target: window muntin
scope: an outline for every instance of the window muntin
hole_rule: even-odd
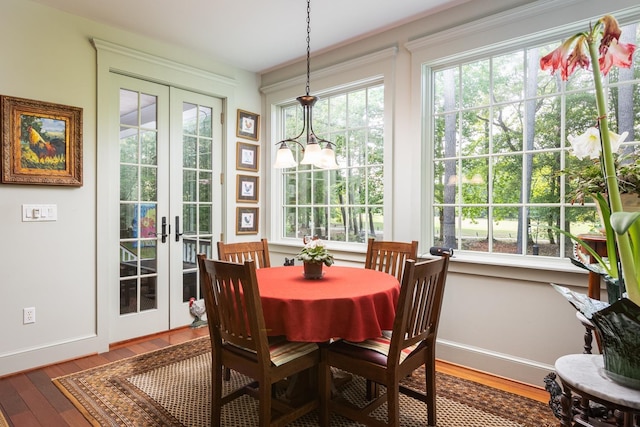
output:
[[[431,124],[426,140],[432,149],[431,168],[433,181],[433,209],[432,243],[482,253],[533,255],[553,257],[566,257],[573,254],[573,244],[553,227],[557,227],[575,234],[594,232],[600,227],[593,203],[587,199],[585,204],[574,203],[571,196],[576,184],[560,172],[568,167],[576,169],[590,165],[591,159],[578,160],[570,153],[567,135],[578,135],[595,124],[596,112],[591,71],[580,70],[563,83],[558,76],[539,69],[539,59],[560,44],[556,43],[544,46],[533,46],[466,62],[462,60],[432,69],[425,68],[430,77],[432,98],[428,104]],[[639,61],[636,56],[633,70],[614,68],[604,80],[608,90],[611,129],[616,133],[629,132],[628,142],[634,139],[634,132],[640,125],[640,100],[638,96]],[[639,38],[636,24],[623,27],[623,33],[635,34],[635,43]],[[625,152],[634,151],[636,143],[627,142]]]
[[[313,109],[313,129],[318,135],[335,143],[336,156],[339,168],[335,170],[323,170],[310,165],[299,165],[295,168],[282,170],[282,233],[284,238],[301,238],[306,235],[313,235],[328,241],[359,243],[365,242],[369,236],[383,237],[384,173],[384,86],[380,81],[330,94],[318,100]],[[297,103],[281,107],[283,138],[296,136],[302,129],[302,109]],[[294,156],[299,161],[302,157],[301,147],[290,143]]]

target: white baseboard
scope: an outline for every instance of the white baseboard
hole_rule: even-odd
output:
[[[554,366],[522,358],[518,358],[511,355],[503,354],[454,342],[437,339],[436,357],[441,360],[460,365],[512,380],[538,387],[544,387],[543,379],[550,372],[554,371]]]

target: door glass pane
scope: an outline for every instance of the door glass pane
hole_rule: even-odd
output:
[[[183,170],[183,201],[188,202],[196,202],[197,192],[196,172],[193,170]]]
[[[195,168],[197,165],[196,149],[197,139],[191,136],[183,136],[183,166],[187,168]]]
[[[119,278],[120,314],[129,314],[157,308],[156,294],[157,290],[157,144],[157,97],[125,89],[120,91],[120,134],[119,138],[120,162],[120,246],[119,254],[120,266]]]
[[[141,131],[141,163],[149,165],[157,165],[157,131]]]
[[[190,103],[183,103],[183,124],[182,128],[183,152],[183,261],[183,302],[187,302],[192,297],[198,299],[202,298],[198,283],[198,269],[196,257],[198,253],[204,253],[211,257],[212,225],[212,171],[212,107],[197,105]]]

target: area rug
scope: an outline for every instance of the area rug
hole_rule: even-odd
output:
[[[54,379],[54,383],[74,404],[94,426],[144,426],[197,427],[210,426],[210,339],[205,337]],[[547,405],[533,400],[441,373],[437,373],[437,427],[552,427],[558,424]],[[257,426],[257,401],[246,396],[223,407],[223,426]],[[426,404],[403,396],[401,403],[401,426],[426,426]],[[355,401],[364,397],[364,379],[356,377],[340,391],[345,398]],[[231,381],[225,382],[223,393],[248,383],[249,379],[233,371]],[[424,390],[424,370],[420,369],[404,381],[406,385]],[[312,413],[294,422],[292,426],[318,426],[317,413]],[[359,424],[334,415],[331,421],[331,426],[355,426]],[[383,405],[381,415],[387,409]]]

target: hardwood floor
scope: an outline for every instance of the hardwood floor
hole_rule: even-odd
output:
[[[152,336],[113,345],[108,352],[89,356],[37,369],[0,378],[0,409],[11,426],[22,427],[91,426],[84,417],[62,394],[50,379],[115,361],[190,340],[208,334],[208,328],[191,329],[183,328]],[[543,389],[515,382],[444,362],[438,361],[437,370],[443,372],[527,397],[546,403],[549,399],[548,393]]]

